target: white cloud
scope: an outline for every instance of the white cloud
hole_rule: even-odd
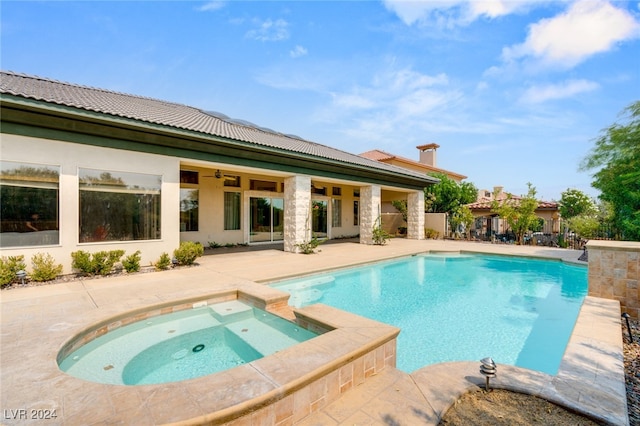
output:
[[[599,85],[594,82],[582,79],[578,80],[569,80],[563,83],[542,85],[533,86],[527,89],[520,99],[520,101],[526,103],[533,104],[541,103],[549,100],[562,99],[568,98],[581,93],[590,92],[598,89]]]
[[[246,37],[261,41],[279,41],[287,39],[289,38],[288,24],[284,19],[278,19],[274,21],[270,19],[263,21],[254,20],[258,27],[246,33]]]
[[[348,94],[340,94],[332,93],[333,105],[339,107],[349,109],[369,109],[375,107],[375,102],[367,97],[352,93]]]
[[[483,17],[491,19],[517,12],[526,9],[532,5],[544,2],[544,0],[446,0],[439,1],[427,0],[383,0],[385,7],[396,14],[405,24],[410,26],[416,23],[434,23],[440,26],[447,27],[462,25],[467,25],[474,21]]]
[[[640,23],[628,11],[616,7],[604,0],[579,0],[571,5],[567,11],[555,17],[542,20],[530,26],[528,37],[524,43],[503,49],[503,58],[507,63],[524,58],[533,58],[543,65],[550,66],[573,67],[595,54],[611,50],[617,43],[638,37],[640,33]]]
[[[394,117],[399,115],[405,117],[418,115],[430,110],[447,101],[450,96],[449,90],[434,89],[434,87],[448,86],[448,78],[444,73],[432,76],[419,73],[410,69],[403,69],[397,70],[393,69],[382,72],[373,77],[370,85],[363,87],[355,87],[345,93],[333,93],[333,107],[356,110],[363,109],[383,109],[387,111],[386,117]]]
[[[316,118],[326,122],[344,122],[344,127],[335,129],[350,139],[366,141],[370,148],[372,143],[383,147],[389,143],[411,144],[424,142],[423,137],[436,131],[451,131],[458,126],[451,124],[454,114],[450,113],[459,103],[463,96],[461,90],[449,87],[449,79],[446,74],[426,75],[409,68],[396,68],[392,66],[374,75],[368,84],[361,84],[342,91],[334,91],[331,95],[332,102],[316,114]]]
[[[307,49],[302,46],[296,44],[295,48],[290,51],[290,55],[292,58],[296,58],[307,55],[308,52]]]
[[[197,10],[200,11],[213,11],[221,9],[225,5],[225,1],[219,0],[215,0],[207,2],[203,5],[198,7]]]

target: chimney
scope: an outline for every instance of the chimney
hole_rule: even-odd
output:
[[[440,146],[434,143],[419,146],[415,147],[420,151],[419,162],[429,166],[436,167],[436,151]]]
[[[494,186],[494,192],[496,200],[501,198],[500,196],[503,192],[503,186]]]

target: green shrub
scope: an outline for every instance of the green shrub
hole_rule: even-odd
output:
[[[3,256],[0,259],[0,287],[10,284],[17,279],[16,275],[18,271],[26,269],[26,265],[24,262],[24,255],[19,255],[17,256],[11,256],[7,257]]]
[[[180,244],[179,248],[174,250],[174,256],[180,265],[192,265],[195,261],[196,258],[202,256],[204,252],[203,245],[197,242],[185,241]]]
[[[139,250],[134,253],[126,257],[122,262],[124,268],[127,273],[138,272],[140,269],[141,253]]]
[[[222,247],[222,245],[214,241],[209,241],[211,242],[208,242],[209,247],[213,249],[217,248]]]
[[[311,254],[315,253],[315,249],[324,241],[319,240],[316,236],[312,236],[314,237],[309,241],[305,241],[296,245],[296,247],[300,248],[301,253],[306,254]]]
[[[71,252],[72,262],[72,268],[77,270],[86,275],[93,275],[97,274],[104,275],[108,275],[112,270],[116,262],[118,262],[125,252],[124,250],[114,250],[110,251],[100,251],[92,254],[83,251]]]
[[[439,232],[433,229],[429,228],[425,228],[425,237],[429,239],[438,239],[439,235]]]
[[[63,272],[63,268],[62,264],[56,264],[54,259],[50,254],[36,253],[31,258],[33,272],[29,275],[32,280],[38,282],[50,281],[54,279]]]
[[[385,245],[390,237],[390,235],[382,228],[382,224],[381,217],[378,218],[375,225],[372,231],[372,239],[374,245]]]
[[[169,268],[172,263],[168,253],[164,252],[163,252],[160,257],[158,261],[154,264],[154,267],[158,270],[165,270]]]
[[[91,259],[91,254],[85,251],[79,250],[71,253],[72,261],[72,268],[86,275],[93,275],[94,268]]]

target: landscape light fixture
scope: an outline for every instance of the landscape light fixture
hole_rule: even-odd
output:
[[[629,342],[632,343],[633,343],[633,338],[629,320],[630,316],[629,314],[625,312],[620,316],[626,320],[626,324],[629,336]]]
[[[486,357],[481,360],[480,373],[485,376],[486,379],[485,388],[487,392],[489,389],[489,381],[491,377],[496,377],[497,373],[497,367],[495,363],[491,357]]]
[[[20,270],[16,272],[16,276],[21,280],[22,285],[24,285],[24,280],[27,275],[26,271],[24,270]]]

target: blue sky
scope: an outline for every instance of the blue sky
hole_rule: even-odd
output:
[[[479,188],[489,189],[498,185],[517,195],[526,193],[526,182],[534,184],[541,199],[557,199],[566,188],[576,188],[595,196],[589,173],[578,172],[578,166],[604,128],[615,122],[623,108],[640,99],[640,2],[598,0],[558,1],[496,0],[386,1],[113,1],[1,1],[1,69],[166,100],[218,112],[262,126],[355,153],[379,149],[417,160],[417,145],[438,142],[438,166],[466,175]]]

